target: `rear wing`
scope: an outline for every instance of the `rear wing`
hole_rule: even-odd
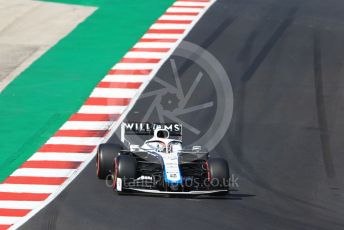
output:
[[[169,136],[176,139],[182,140],[182,125],[177,123],[153,123],[143,122],[145,123],[139,122],[123,122],[121,125],[121,140],[124,144],[126,141],[126,136],[131,135],[143,136],[147,136],[147,139],[151,138],[154,134],[155,129],[164,129],[168,131],[169,132]]]

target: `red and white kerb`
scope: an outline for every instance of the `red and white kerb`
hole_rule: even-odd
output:
[[[177,0],[149,29],[134,46],[108,73],[92,92],[89,97],[77,112],[70,117],[65,123],[43,146],[16,170],[0,185],[0,229],[15,229],[24,223],[50,202],[82,171],[95,155],[96,145],[107,141],[133,106],[135,102],[156,73],[182,40],[212,4],[214,0]]]

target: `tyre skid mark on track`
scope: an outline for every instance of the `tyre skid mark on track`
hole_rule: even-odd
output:
[[[336,173],[333,161],[333,157],[331,151],[331,146],[329,130],[328,125],[328,120],[326,110],[326,105],[324,97],[324,92],[322,68],[322,59],[320,33],[317,29],[314,33],[314,39],[313,43],[314,57],[313,64],[314,62],[314,75],[315,95],[315,99],[318,119],[318,123],[320,132],[320,138],[323,156],[323,160],[326,174],[328,178],[336,178]]]

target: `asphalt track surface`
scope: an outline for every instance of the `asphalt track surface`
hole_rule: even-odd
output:
[[[343,77],[344,4],[340,1],[307,1],[243,0],[237,1],[219,0],[202,19],[186,39],[206,49],[216,57],[227,71],[233,88],[234,98],[234,112],[230,127],[221,141],[212,152],[229,160],[232,173],[238,177],[239,187],[228,196],[221,198],[206,197],[190,198],[139,196],[118,196],[95,176],[95,163],[90,164],[76,180],[55,200],[24,225],[23,229],[201,229],[344,229],[343,169],[344,103]],[[197,105],[209,99],[216,103],[209,110],[188,115],[182,118],[201,130],[207,129],[217,104],[212,85],[204,83],[196,91],[200,96],[193,96],[188,104]],[[199,65],[174,57],[183,85],[188,85],[200,70]],[[143,118],[149,105],[148,98],[139,101],[129,116],[128,120]],[[157,75],[167,81],[173,76],[171,65],[168,61]],[[157,87],[154,81],[147,89],[149,93]],[[187,143],[193,141],[191,136],[183,140]],[[167,100],[173,103],[173,94]],[[154,120],[154,113],[150,119]]]

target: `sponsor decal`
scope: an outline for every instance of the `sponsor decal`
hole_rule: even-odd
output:
[[[122,179],[121,178],[117,178],[116,183],[116,187],[117,191],[122,191]]]
[[[127,135],[152,135],[154,134],[154,130],[159,129],[164,129],[168,130],[171,136],[181,136],[182,134],[182,125],[177,123],[158,123],[138,122],[125,122],[123,124],[126,136]]]

